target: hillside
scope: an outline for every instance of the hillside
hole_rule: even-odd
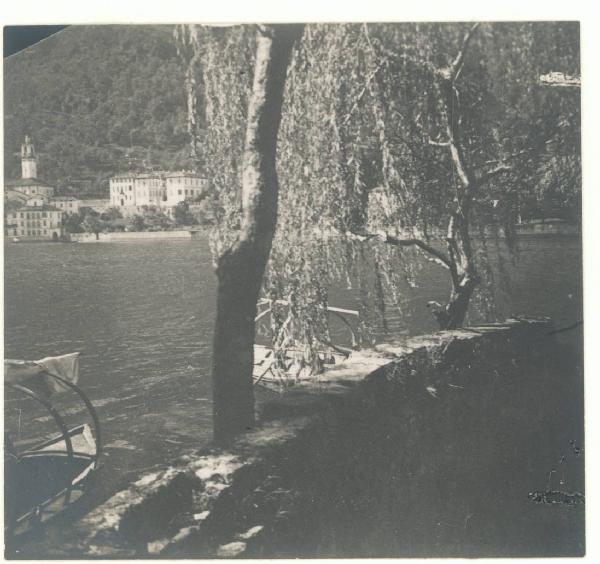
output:
[[[4,146],[5,178],[20,176],[19,148],[25,133],[31,133],[38,153],[40,176],[60,186],[67,185],[73,180],[86,178],[91,180],[91,193],[101,194],[107,190],[106,178],[131,166],[181,167],[186,165],[186,112],[182,66],[177,54],[171,26],[142,26],[109,25],[71,27],[26,50],[4,60],[5,138]]]
[[[108,25],[104,26],[72,26],[26,50],[4,60],[5,141],[4,146],[5,178],[20,176],[19,148],[25,134],[32,135],[39,158],[38,170],[41,177],[59,187],[74,186],[73,194],[99,197],[108,193],[108,178],[118,172],[152,167],[174,169],[189,166],[185,92],[183,63],[178,56],[172,26],[144,25]],[[519,188],[529,191],[533,217],[564,217],[575,220],[580,216],[579,121],[579,93],[542,89],[533,84],[541,74],[557,69],[579,76],[578,24],[572,23],[550,25],[540,23],[531,28],[531,54],[519,80],[507,84],[504,77],[522,64],[522,53],[514,46],[510,35],[499,34],[493,45],[498,57],[488,57],[488,76],[490,92],[499,103],[510,101],[513,110],[503,117],[512,123],[527,121],[530,125],[522,131],[511,131],[512,135],[547,129],[556,121],[558,115],[568,115],[561,144],[568,155],[554,156],[545,169],[533,171],[530,186]],[[498,105],[490,104],[488,129],[495,129]],[[525,83],[529,84],[530,96],[521,96]],[[524,34],[530,24],[523,24]]]

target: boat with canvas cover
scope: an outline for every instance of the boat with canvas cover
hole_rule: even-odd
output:
[[[5,431],[5,531],[8,539],[34,530],[63,511],[77,501],[84,493],[90,476],[98,466],[101,449],[100,427],[97,414],[90,400],[77,384],[79,373],[79,352],[55,357],[49,357],[36,361],[5,360],[5,403],[10,396],[17,402],[32,401],[48,415],[44,418],[53,421],[58,431],[47,439],[38,439],[37,444],[23,448]],[[71,391],[88,413],[91,420],[91,426],[87,423],[68,428],[54,401],[54,395]],[[19,430],[21,425],[19,409]]]

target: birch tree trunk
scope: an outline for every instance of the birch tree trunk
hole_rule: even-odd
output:
[[[253,368],[256,306],[276,227],[277,217],[278,183],[276,168],[276,149],[287,70],[294,42],[302,34],[302,26],[290,25],[271,25],[258,27],[253,86],[249,101],[243,162],[242,195],[243,216],[240,235],[236,242],[218,258],[217,273],[218,281],[216,318],[213,349],[213,405],[214,437],[216,441],[223,441],[251,428],[254,422]]]

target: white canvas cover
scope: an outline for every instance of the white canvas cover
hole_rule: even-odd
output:
[[[35,361],[29,361],[5,359],[4,364],[4,378],[6,383],[26,385],[31,382],[38,383],[43,382],[47,388],[49,393],[58,393],[69,389],[64,384],[49,375],[54,375],[74,384],[77,383],[79,376],[79,352],[53,357],[48,357]]]

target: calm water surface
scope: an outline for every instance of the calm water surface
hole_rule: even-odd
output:
[[[88,245],[30,244],[5,246],[5,355],[9,358],[31,359],[81,350],[80,384],[97,407],[104,435],[105,451],[98,495],[103,498],[125,485],[143,471],[192,447],[205,445],[211,434],[210,348],[214,311],[215,284],[208,247],[202,241]],[[46,421],[29,421],[22,434],[27,437]]]
[[[127,484],[146,470],[189,449],[207,444],[211,434],[211,401],[210,366],[216,283],[206,240],[88,244],[6,244],[5,249],[5,357],[33,359],[81,350],[80,383],[97,407],[103,426],[106,451],[93,498],[96,504]],[[570,324],[582,318],[581,246],[579,237],[524,237],[515,265],[510,266],[511,284],[499,293],[500,315],[520,314],[553,316],[558,327]],[[402,292],[402,308],[389,303],[387,324],[389,334],[416,333],[435,330],[435,325],[425,305],[429,299],[445,300],[448,292],[448,273],[428,263],[419,275],[416,289],[406,285]],[[359,291],[340,282],[330,293],[330,304],[356,308],[359,304]],[[564,338],[580,346],[581,329],[565,334]],[[43,417],[37,421],[26,421],[32,433],[45,422]],[[481,320],[476,312],[471,312],[471,323]],[[23,422],[23,441],[27,441],[27,428]],[[380,328],[379,339],[389,336]]]

